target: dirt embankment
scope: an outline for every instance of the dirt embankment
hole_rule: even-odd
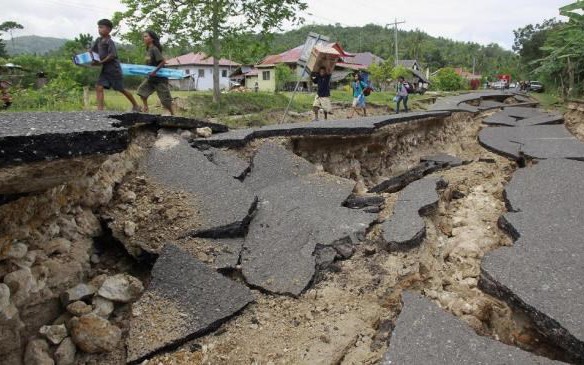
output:
[[[565,122],[566,127],[570,130],[570,132],[580,140],[584,142],[584,102],[570,102],[567,107],[568,111],[564,114]]]

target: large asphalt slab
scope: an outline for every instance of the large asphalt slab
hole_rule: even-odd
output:
[[[381,365],[456,365],[479,364],[500,365],[531,364],[561,364],[555,361],[526,352],[516,347],[509,346],[490,338],[477,335],[470,327],[453,315],[443,310],[436,304],[419,294],[405,292],[403,296],[403,308],[396,323],[395,328],[391,337],[389,349],[381,361]]]
[[[429,111],[427,112],[417,112],[347,119],[301,123],[295,123],[272,125],[259,128],[242,129],[214,135],[206,139],[197,139],[193,141],[193,146],[198,147],[212,146],[215,147],[240,147],[244,146],[249,142],[255,139],[275,137],[299,137],[322,136],[346,136],[365,135],[372,134],[380,128],[388,125],[412,121],[420,121],[429,118],[442,118],[447,117],[451,114],[446,111]]]
[[[313,174],[290,179],[267,187],[259,192],[259,202],[257,212],[249,227],[244,246],[241,262],[245,279],[250,284],[270,292],[297,296],[309,285],[315,273],[315,249],[319,246],[329,246],[355,244],[363,237],[366,230],[377,215],[358,210],[346,208],[341,205],[352,192],[354,185],[353,181],[325,174]]]
[[[139,124],[148,124],[160,128],[171,128],[192,129],[206,127],[210,128],[213,133],[221,133],[226,132],[229,130],[227,126],[221,124],[209,122],[192,118],[172,116],[166,116],[150,114],[136,113],[125,113],[123,114],[112,115],[112,118],[117,120],[117,125],[128,127]]]
[[[545,112],[535,108],[521,107],[508,107],[484,119],[483,123],[488,125],[501,126],[509,126],[516,127],[555,124],[561,124],[563,121],[563,115]]]
[[[383,234],[383,238],[389,250],[403,250],[420,244],[425,236],[425,223],[422,217],[429,214],[434,211],[437,206],[439,197],[436,190],[438,179],[432,177],[428,177],[412,183],[399,193],[392,216],[382,224]]]
[[[238,180],[231,176],[222,168],[209,161],[202,152],[189,146],[187,142],[176,134],[170,133],[160,133],[155,145],[151,148],[143,164],[147,174],[152,177],[155,181],[172,190],[180,190],[189,193],[192,202],[199,211],[202,225],[197,230],[205,233],[204,237],[218,238],[224,235],[231,236],[241,234],[256,199],[254,195]]]
[[[243,184],[251,191],[257,192],[266,187],[272,185],[301,176],[311,174],[316,172],[316,168],[313,164],[289,151],[283,147],[273,142],[265,142],[257,151],[252,160],[252,166],[249,173],[245,179]]]
[[[101,112],[28,112],[26,113],[0,113],[0,167],[25,163],[100,154],[113,154],[125,150],[129,142],[129,137],[127,129],[114,127],[115,120],[108,117],[109,113]]]
[[[505,190],[511,210],[500,221],[502,227],[517,239],[513,246],[499,249],[487,254],[483,260],[479,286],[484,290],[499,297],[528,314],[538,326],[538,330],[581,362],[584,362],[584,253],[584,194],[581,189],[584,178],[584,162],[558,159],[542,161],[531,167],[518,170]]]
[[[498,91],[494,91],[489,91],[473,92],[459,95],[440,98],[432,105],[430,106],[429,110],[434,111],[448,111],[453,112],[462,111],[476,113],[482,110],[478,107],[467,103],[477,101],[482,102],[484,106],[483,109],[501,106],[498,104],[486,103],[487,100],[497,101],[501,101],[507,98],[515,96],[512,92]]]
[[[238,312],[254,299],[248,288],[219,274],[173,244],[167,244],[163,249],[152,270],[152,278],[147,289],[141,298],[132,306],[133,316],[130,321],[130,326],[127,342],[127,362],[136,363],[158,352],[181,344],[215,328],[222,322]]]
[[[496,153],[515,159],[525,156],[537,159],[545,159],[566,158],[584,160],[584,144],[579,141],[566,129],[564,125],[539,125],[541,126],[517,127],[491,127],[482,129],[479,133],[478,139],[480,144],[486,148]]]

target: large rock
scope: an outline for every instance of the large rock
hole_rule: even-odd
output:
[[[248,221],[250,212],[255,203],[255,196],[248,191],[241,182],[228,175],[224,170],[208,160],[202,152],[189,146],[182,138],[175,134],[162,134],[146,158],[145,167],[147,174],[166,187],[175,190],[181,190],[189,194],[191,202],[199,211],[202,218],[200,235],[207,237],[242,235],[244,228]]]
[[[360,210],[346,208],[341,205],[351,193],[355,183],[352,181],[325,174],[320,175],[314,174],[288,180],[265,188],[259,193],[260,201],[257,214],[250,225],[241,260],[244,275],[248,283],[275,293],[298,295],[307,287],[315,273],[315,250],[317,246],[332,246],[340,244],[354,244],[363,238],[365,231],[376,216]]]
[[[117,326],[113,325],[107,320],[94,314],[89,314],[79,317],[74,317],[69,323],[73,342],[82,350],[88,353],[94,353],[109,352],[115,349],[121,339],[122,331]]]
[[[382,224],[383,234],[383,238],[387,245],[389,250],[402,250],[410,248],[421,243],[425,236],[426,228],[425,223],[422,217],[430,214],[436,209],[439,197],[436,191],[438,179],[432,177],[428,177],[421,180],[416,181],[407,186],[403,191],[399,193],[392,216]]]
[[[66,306],[66,308],[68,312],[75,316],[81,316],[87,314],[89,314],[92,310],[92,306],[89,305],[82,301],[77,301],[70,304]]]
[[[244,184],[252,191],[257,192],[266,187],[301,176],[317,172],[315,166],[304,159],[298,156],[279,145],[272,142],[265,142],[258,150],[253,158],[250,172],[244,180]]]
[[[470,327],[450,313],[446,312],[426,298],[418,294],[403,293],[403,308],[397,320],[391,339],[389,348],[380,365],[401,364],[421,365],[426,364],[447,364],[452,365],[477,364],[561,364],[527,352],[515,347],[509,346],[489,338],[477,335]]]
[[[62,303],[66,306],[72,302],[79,301],[89,297],[93,295],[97,291],[95,287],[88,284],[80,283],[74,287],[67,290],[61,294],[61,299]]]
[[[75,361],[76,347],[74,343],[70,337],[66,337],[61,343],[56,350],[54,354],[54,358],[57,365],[73,365]]]
[[[49,346],[45,340],[41,339],[33,339],[28,342],[24,355],[24,363],[27,365],[54,365],[54,362],[48,352]]]
[[[56,345],[60,344],[64,338],[68,336],[68,332],[65,325],[45,325],[40,328],[39,333],[45,337],[51,344]]]
[[[136,300],[140,295],[144,289],[141,281],[134,277],[124,273],[125,274],[118,274],[107,278],[98,290],[98,295],[115,302],[127,303]]]
[[[163,249],[152,270],[152,279],[149,286],[143,295],[132,307],[133,317],[130,322],[130,328],[127,340],[127,362],[136,363],[153,354],[172,346],[175,346],[217,327],[220,323],[238,312],[254,299],[246,287],[219,274],[173,244],[167,244]]]
[[[527,314],[535,323],[539,332],[580,361],[584,361],[584,284],[581,279],[584,275],[584,246],[581,241],[584,236],[584,195],[581,190],[581,185],[584,180],[584,162],[558,159],[541,161],[537,165],[517,171],[505,191],[511,210],[500,219],[501,226],[517,240],[513,246],[501,248],[485,255],[482,264],[479,285],[484,291],[499,297]]]

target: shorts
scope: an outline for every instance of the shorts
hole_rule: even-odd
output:
[[[99,77],[97,83],[97,85],[101,85],[102,86],[106,89],[112,89],[116,91],[122,91],[124,90],[123,79],[119,78],[113,78],[107,75],[102,73]]]
[[[313,105],[313,107],[317,107],[328,113],[332,112],[332,105],[329,97],[321,97],[317,95],[314,100]]]
[[[365,108],[365,98],[362,96],[358,97],[354,97],[353,99],[352,106],[355,107],[361,108]]]
[[[137,93],[140,97],[147,98],[156,91],[162,105],[167,108],[170,108],[172,104],[172,99],[169,86],[168,79],[164,78],[160,78],[156,79],[148,78],[143,81],[138,88]]]

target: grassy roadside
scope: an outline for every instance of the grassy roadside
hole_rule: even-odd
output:
[[[560,97],[551,94],[545,93],[530,93],[530,96],[536,99],[540,104],[541,108],[548,110],[554,110],[552,109],[558,110],[563,113],[566,112],[565,103]]]
[[[235,92],[222,94],[220,103],[213,103],[211,91],[173,91],[172,95],[176,100],[179,115],[204,119],[213,119],[233,127],[258,126],[280,122],[284,112],[290,102],[290,111],[296,112],[297,116],[288,121],[309,121],[312,117],[311,111],[315,93],[297,93],[293,96],[291,92],[275,93],[260,92],[256,93],[251,92],[239,93]],[[53,94],[51,90],[43,90],[42,93],[32,93],[15,95],[13,106],[8,110],[12,112],[25,111],[58,111],[97,110],[95,91],[91,89],[87,92],[88,107],[84,108],[83,103],[83,95],[78,93],[72,97],[65,99]],[[368,106],[372,109],[377,109],[377,113],[393,112],[395,105],[393,100],[394,92],[374,92],[366,98]],[[111,90],[105,90],[105,106],[106,110],[122,112],[131,110],[131,103],[121,94]],[[334,89],[331,93],[331,99],[336,109],[349,110],[352,100],[352,94],[348,91]],[[432,103],[435,97],[431,95],[411,95],[409,101],[410,110],[422,110]],[[154,114],[160,114],[164,112],[159,102],[158,97],[154,94],[149,98],[150,112]],[[141,102],[135,91],[130,90],[140,104]],[[342,117],[346,113],[342,112],[338,117]],[[47,96],[52,97],[48,101]]]

